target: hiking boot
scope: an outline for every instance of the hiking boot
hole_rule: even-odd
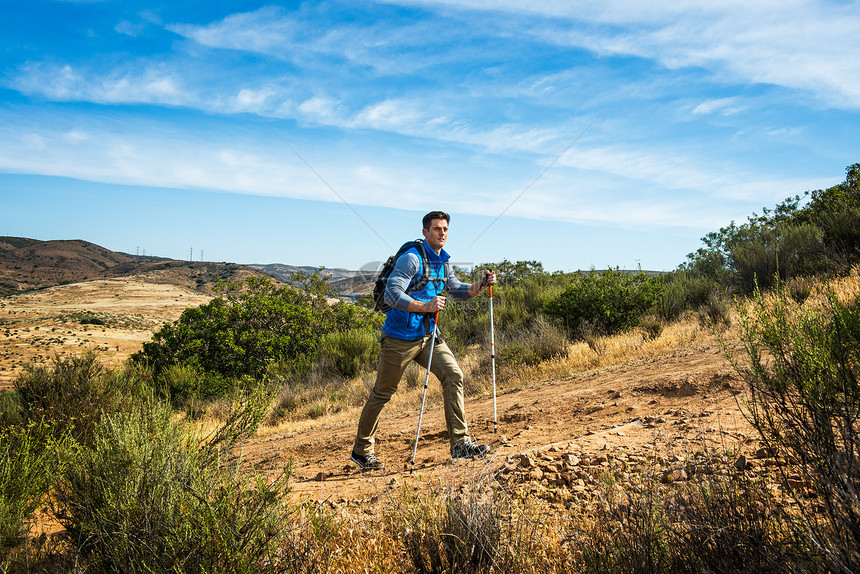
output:
[[[353,451],[350,458],[354,462],[363,470],[378,470],[383,468],[384,464],[375,457],[373,453],[366,455],[361,455]]]
[[[454,459],[480,457],[484,457],[490,448],[485,445],[479,445],[473,442],[467,440],[452,447],[451,448],[451,457]]]

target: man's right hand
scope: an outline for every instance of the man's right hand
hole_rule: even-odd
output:
[[[444,309],[446,302],[446,297],[439,295],[428,301],[424,302],[416,300],[410,302],[407,310],[411,312],[428,313],[435,313]]]

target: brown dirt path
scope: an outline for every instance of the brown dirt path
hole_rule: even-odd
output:
[[[376,455],[387,464],[383,471],[363,472],[348,461],[355,432],[354,420],[326,424],[290,435],[264,430],[244,447],[244,459],[260,471],[277,472],[292,458],[294,465],[293,491],[305,499],[338,503],[373,500],[386,493],[393,494],[404,484],[450,482],[479,473],[498,471],[522,453],[572,452],[583,458],[598,458],[603,453],[655,460],[662,464],[684,461],[695,453],[727,449],[737,452],[754,448],[749,426],[741,413],[737,399],[742,384],[732,376],[730,367],[716,344],[673,352],[645,361],[637,361],[576,373],[498,394],[499,431],[494,434],[492,395],[467,400],[470,428],[477,441],[491,445],[491,453],[485,460],[451,461],[441,406],[435,403],[425,410],[414,472],[409,471],[418,413],[383,412]]]

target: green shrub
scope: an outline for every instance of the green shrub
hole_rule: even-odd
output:
[[[499,349],[499,356],[505,362],[516,365],[526,365],[533,366],[545,361],[563,357],[567,355],[567,339],[561,331],[540,314],[528,329],[517,333],[504,335],[501,339]]]
[[[64,358],[55,355],[50,367],[27,365],[23,373],[12,383],[20,398],[27,420],[49,422],[59,434],[70,431],[76,440],[86,443],[90,440],[94,427],[103,414],[123,410],[138,398],[147,396],[151,391],[151,381],[145,380],[148,375],[146,370],[136,368],[114,371],[105,370],[92,352],[88,351],[81,355]]]
[[[83,562],[95,571],[154,572],[278,572],[286,570],[282,546],[289,516],[286,498],[288,473],[273,481],[252,477],[220,462],[221,456],[214,456],[228,441],[221,440],[236,434],[235,420],[216,433],[203,444],[187,429],[175,421],[172,411],[161,403],[134,406],[129,412],[106,415],[96,427],[92,447],[83,450],[74,464],[68,466],[57,496],[61,519]]]
[[[593,271],[587,274],[579,274],[574,281],[561,294],[545,303],[543,309],[545,313],[560,320],[571,336],[576,337],[584,324],[591,324],[593,334],[611,335],[637,326],[642,315],[654,307],[663,296],[663,282],[659,276],[642,273],[629,273],[610,268],[601,272]]]
[[[704,304],[699,307],[696,312],[699,321],[702,326],[711,329],[715,327],[727,326],[731,325],[731,304],[728,299],[713,292]]]
[[[243,283],[229,283],[221,286],[222,294],[204,305],[186,310],[178,320],[155,333],[151,341],[143,345],[143,350],[132,356],[132,361],[150,365],[158,376],[167,366],[175,364],[192,364],[204,371],[230,378],[246,375],[258,380],[264,377],[272,365],[305,361],[316,353],[323,337],[329,333],[378,325],[381,317],[363,308],[341,302],[329,304],[326,297],[328,292],[323,280],[315,274],[309,276],[301,275],[298,279],[302,285],[278,287],[268,278],[249,278]]]
[[[332,370],[338,375],[349,378],[355,377],[375,368],[380,350],[377,331],[367,328],[362,329],[351,329],[329,333],[323,336],[320,342],[317,360],[318,365],[322,368]]]
[[[24,406],[19,392],[2,390],[0,393],[0,429],[4,429],[13,426],[17,426],[21,424],[25,421],[25,415]]]
[[[165,367],[157,377],[157,385],[164,395],[168,397],[175,406],[183,405],[193,400],[204,401],[211,398],[225,396],[237,387],[237,383],[222,376],[218,373],[204,371],[193,362],[189,364],[172,364]]]
[[[9,552],[24,541],[27,530],[26,523],[32,516],[34,512],[44,501],[45,496],[67,457],[69,444],[67,439],[52,439],[52,431],[45,423],[7,428],[0,435],[0,569],[6,571],[3,565],[9,557]]]
[[[826,272],[825,263],[824,233],[819,227],[809,224],[793,224],[782,223],[769,227],[750,226],[751,233],[743,234],[728,245],[734,273],[734,281],[741,293],[751,293],[757,281],[763,289],[772,287],[772,278],[778,277],[784,280],[791,277]]]
[[[822,500],[821,507],[814,506],[801,492],[794,492],[806,528],[825,554],[833,571],[856,571],[860,564],[860,510],[856,494],[860,488],[860,328],[860,294],[844,304],[831,291],[826,308],[802,307],[794,302],[777,281],[777,289],[771,299],[756,290],[751,311],[738,304],[741,334],[746,352],[746,362],[742,365],[729,355],[738,371],[748,382],[750,390],[749,412],[752,423],[768,446],[776,452],[784,452],[798,464],[796,470]]]
[[[690,310],[694,311],[705,305],[724,290],[716,280],[708,276],[687,271],[680,270],[672,273],[665,278],[665,287],[663,295],[658,303],[657,309],[660,316],[667,321],[675,320],[684,312]]]
[[[601,493],[601,501],[586,527],[571,527],[570,570],[584,574],[613,574],[619,572],[635,572],[644,574],[722,572],[745,572],[770,573],[816,571],[802,553],[807,542],[794,538],[785,526],[791,517],[781,510],[762,483],[750,480],[742,475],[732,477],[712,476],[698,483],[688,483],[673,491],[661,490],[656,481],[646,481],[636,490],[609,490]]]

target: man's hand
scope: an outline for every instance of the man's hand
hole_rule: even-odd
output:
[[[439,295],[429,301],[425,302],[414,300],[410,302],[407,308],[408,312],[429,313],[435,313],[444,309],[446,302],[446,297]]]
[[[496,283],[496,275],[494,271],[490,269],[484,269],[481,280],[470,285],[468,290],[471,297],[478,295],[485,287],[495,285]]]
[[[496,273],[491,269],[487,269],[483,271],[481,283],[482,287],[487,286],[491,286],[496,284]]]

